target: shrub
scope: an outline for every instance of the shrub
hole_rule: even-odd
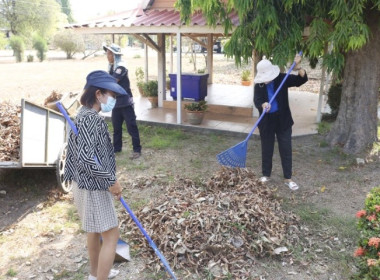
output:
[[[206,111],[208,107],[207,102],[203,100],[202,101],[190,103],[191,104],[185,104],[184,107],[186,110],[191,111]]]
[[[155,80],[151,80],[142,84],[143,92],[143,96],[146,97],[157,97],[158,95],[158,82]]]
[[[144,78],[144,72],[142,68],[143,67],[137,67],[135,71],[136,80],[139,84],[139,82],[143,82]]]
[[[12,36],[10,40],[10,45],[13,51],[14,51],[14,55],[16,56],[16,60],[17,62],[21,62],[23,59],[25,49],[25,45],[23,40],[21,37],[17,36]]]
[[[342,83],[332,84],[328,92],[328,98],[327,102],[331,109],[331,114],[336,116],[338,113],[341,100],[342,88]]]
[[[66,54],[67,59],[69,59],[73,58],[74,54],[78,52],[83,52],[85,48],[83,39],[80,35],[76,34],[70,30],[65,30],[56,34],[54,38],[54,44],[65,52]]]
[[[137,86],[141,95],[145,95],[143,93],[144,75],[144,72],[142,68],[143,67],[137,67],[135,71],[136,80],[137,84]]]
[[[4,49],[7,45],[8,43],[8,39],[7,39],[5,34],[2,31],[0,34],[0,49]]]
[[[380,186],[371,190],[366,199],[364,209],[357,212],[356,217],[359,218],[358,224],[358,228],[360,232],[360,239],[358,243],[358,247],[353,255],[359,259],[357,260],[359,272],[352,279],[357,279],[380,280]]]
[[[46,40],[43,38],[39,36],[36,36],[33,41],[33,48],[37,50],[37,56],[41,63],[46,57],[46,53],[48,49]]]
[[[241,77],[242,81],[250,81],[251,79],[251,74],[250,70],[244,70],[242,71],[242,75]]]
[[[33,62],[34,60],[34,56],[30,54],[28,55],[27,56],[27,62]]]

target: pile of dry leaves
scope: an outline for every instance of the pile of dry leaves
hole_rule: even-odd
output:
[[[0,105],[0,161],[16,161],[19,159],[20,137],[20,122],[21,106],[12,104],[8,102],[1,102]]]
[[[254,173],[248,169],[230,168],[223,168],[204,184],[200,186],[188,179],[181,180],[179,184],[169,186],[166,192],[144,208],[135,213],[147,232],[174,269],[182,269],[192,273],[202,274],[206,271],[210,272],[216,277],[227,275],[232,275],[241,279],[248,277],[252,266],[256,257],[275,254],[281,251],[285,242],[284,238],[289,226],[299,224],[296,216],[282,210],[280,204],[269,187],[260,185]],[[144,257],[153,269],[159,269],[160,262],[130,217],[125,213],[121,227],[130,230],[127,235],[127,239],[133,248],[137,250]]]
[[[45,106],[49,104],[50,103],[54,103],[62,98],[62,94],[58,93],[57,92],[53,90],[49,96],[44,100],[44,104]]]

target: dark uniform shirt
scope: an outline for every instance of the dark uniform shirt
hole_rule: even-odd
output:
[[[125,107],[133,105],[133,97],[132,92],[130,88],[130,81],[128,75],[128,70],[123,66],[119,65],[115,70],[113,70],[113,66],[110,67],[110,71],[109,72],[112,76],[118,80],[118,84],[124,88],[128,95],[118,95],[116,98],[116,103],[115,108],[118,108]]]

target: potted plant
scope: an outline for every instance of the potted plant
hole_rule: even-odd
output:
[[[143,91],[144,75],[144,70],[143,72],[142,67],[137,67],[135,71],[136,80],[138,89],[140,93],[141,96],[143,96]]]
[[[142,85],[142,95],[143,97],[147,97],[150,102],[152,106],[152,108],[154,108],[158,107],[158,81],[154,80],[149,80],[151,81],[143,82]]]
[[[170,83],[170,79],[168,76],[166,79],[166,89],[169,90],[170,90],[171,86]]]
[[[205,111],[207,110],[208,106],[206,101],[202,100],[202,101],[185,104],[184,106],[186,113],[188,121],[190,124],[197,125],[201,124],[202,121],[204,116]]]
[[[241,84],[245,86],[250,86],[252,82],[251,77],[251,71],[249,70],[243,70],[241,77]]]

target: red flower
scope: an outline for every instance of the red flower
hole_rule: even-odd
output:
[[[375,205],[375,210],[376,212],[380,212],[380,205]]]
[[[354,253],[355,258],[356,257],[359,256],[363,256],[365,254],[365,250],[361,247],[360,247],[356,249]]]
[[[366,211],[364,210],[360,210],[356,213],[356,217],[360,218],[366,215]]]
[[[369,216],[368,215],[367,220],[371,221],[375,221],[376,219],[376,215],[374,214]]]
[[[380,238],[375,237],[371,237],[373,238],[370,238],[368,244],[369,246],[373,246],[377,248],[379,247],[380,242]]]

